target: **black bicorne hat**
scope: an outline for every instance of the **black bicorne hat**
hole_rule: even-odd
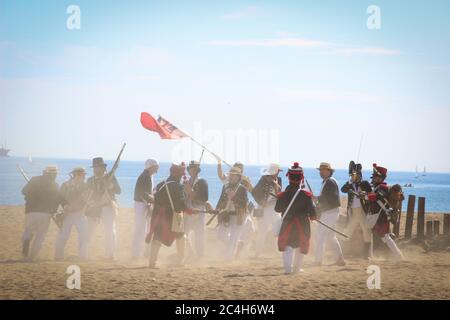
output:
[[[353,161],[352,160],[349,164],[349,175],[357,174],[361,176],[362,176],[362,166],[359,162],[358,164]]]

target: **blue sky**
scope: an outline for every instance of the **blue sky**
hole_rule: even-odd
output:
[[[450,172],[450,153],[448,149],[450,110],[450,22],[447,16],[450,6],[447,1],[333,1],[1,1],[0,6],[0,141],[7,144],[15,155],[88,158],[101,154],[112,159],[123,141],[129,142],[125,159],[137,160],[153,157],[168,161],[177,142],[163,141],[139,127],[140,111],[163,115],[186,131],[194,131],[194,124],[200,121],[205,130],[221,132],[249,128],[260,130],[278,129],[280,138],[278,159],[283,165],[299,160],[304,166],[314,166],[321,161],[329,161],[344,168],[357,154],[360,137],[364,135],[360,159],[366,167],[375,161],[396,170],[414,170],[416,165],[428,167],[430,171]],[[73,3],[81,8],[81,30],[66,29],[66,8]],[[381,30],[368,30],[366,8],[373,3],[381,8]],[[239,159],[224,155],[230,163]]]

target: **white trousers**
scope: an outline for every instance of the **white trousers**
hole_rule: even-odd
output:
[[[135,208],[134,231],[132,247],[132,258],[138,258],[144,256],[145,237],[149,230],[149,218],[150,218],[148,205],[145,203],[136,201],[134,206]]]
[[[274,205],[264,208],[264,213],[262,217],[255,218],[257,222],[256,235],[256,256],[262,253],[264,249],[268,233],[272,234],[272,225],[276,222],[280,215],[274,210]],[[271,235],[271,241],[272,239],[274,250],[276,247],[276,239]]]
[[[395,242],[391,237],[390,234],[385,234],[384,237],[381,238],[384,243],[388,246],[392,253],[393,253],[396,260],[404,260],[404,257],[402,253]]]
[[[249,240],[250,241],[255,230],[253,221],[250,215],[247,215],[245,218],[241,233],[239,239],[239,241],[243,243],[244,244],[248,244]]]
[[[371,242],[372,236],[371,232],[368,227],[367,227],[365,222],[366,218],[366,216],[362,207],[358,207],[360,208],[351,208],[351,214],[350,219],[346,228],[345,233],[351,237],[358,226],[360,226],[362,230],[363,234],[364,241],[367,242]]]
[[[32,241],[31,247],[28,254],[28,260],[35,260],[38,256],[48,231],[49,225],[51,220],[51,216],[49,213],[35,212],[30,212],[26,214],[25,221],[25,228],[23,236],[23,241]]]
[[[315,254],[315,263],[322,263],[324,253],[324,249],[325,245],[329,243],[333,252],[336,261],[343,259],[342,250],[335,233],[322,225],[318,224],[316,233]],[[321,214],[320,220],[331,227],[335,227],[339,216],[339,208],[334,208],[336,209],[329,210],[322,213]]]
[[[67,242],[70,236],[73,227],[77,228],[78,238],[78,257],[83,260],[87,258],[87,219],[82,212],[72,212],[68,213],[64,219],[61,229],[57,237],[55,247],[55,260],[60,260],[64,259],[64,249]]]
[[[105,252],[107,257],[111,259],[115,259],[116,245],[116,226],[115,221],[117,214],[117,208],[110,206],[106,207],[103,207],[99,218],[88,217],[88,243],[90,247],[92,244],[92,239],[96,229],[98,223],[101,222],[104,228],[105,246]]]
[[[245,225],[245,221],[243,225],[237,225],[237,216],[234,215],[230,217],[230,221],[227,225],[223,224],[220,224],[217,231],[219,240],[223,242],[225,249],[224,256],[226,260],[233,260],[236,254],[239,241],[240,241],[241,235]]]
[[[198,259],[202,259],[204,255],[205,245],[205,213],[201,213],[197,214],[185,214],[184,218],[185,224],[185,232],[187,240],[187,244],[188,254],[193,256]],[[205,206],[196,206],[195,209],[205,210]]]
[[[283,263],[285,274],[297,273],[300,272],[302,264],[303,264],[304,256],[301,252],[299,248],[294,250],[291,246],[287,246],[283,252]],[[292,263],[293,261],[292,261],[294,257],[294,263]]]

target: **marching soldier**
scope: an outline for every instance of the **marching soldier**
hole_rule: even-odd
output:
[[[369,204],[365,199],[368,193],[372,192],[372,188],[369,182],[363,179],[362,174],[362,168],[361,164],[355,164],[352,160],[350,167],[349,166],[350,180],[341,189],[342,192],[348,194],[348,199],[347,214],[349,218],[345,232],[345,233],[351,237],[358,226],[360,227],[363,233],[364,243],[364,258],[371,258],[372,256],[371,250],[372,244],[371,245],[372,237],[371,231],[366,224],[366,218],[369,208]]]
[[[115,197],[121,193],[121,189],[115,176],[110,177],[106,171],[107,165],[101,157],[93,158],[92,165],[94,175],[88,179],[87,184],[89,192],[86,208],[86,215],[88,218],[88,243],[90,245],[98,223],[101,221],[104,227],[105,239],[105,250],[107,258],[111,260],[116,260],[116,217],[118,214],[118,208]]]
[[[64,208],[64,213],[59,215],[62,216],[61,228],[56,240],[55,251],[55,260],[60,261],[64,259],[64,248],[71,233],[72,227],[76,227],[78,234],[78,255],[79,259],[84,260],[87,258],[87,220],[83,210],[85,206],[87,186],[85,179],[86,173],[85,169],[81,167],[76,167],[71,173],[71,179],[68,181],[62,184],[60,191],[62,199],[62,204]]]
[[[135,209],[135,217],[134,232],[132,250],[132,258],[134,259],[142,257],[144,253],[145,238],[148,231],[149,222],[153,209],[154,198],[153,193],[153,177],[157,172],[159,168],[159,164],[155,159],[150,159],[145,162],[145,168],[137,180],[134,193]]]
[[[390,233],[390,226],[392,209],[390,207],[388,202],[389,192],[389,187],[385,182],[388,170],[385,168],[373,163],[373,171],[372,180],[373,192],[368,194],[367,198],[370,203],[370,212],[373,216],[375,220],[378,215],[378,218],[372,230],[374,235],[378,236],[389,248],[397,260],[405,260],[402,253],[396,244]]]
[[[252,191],[252,195],[259,207],[254,210],[254,216],[257,220],[256,241],[256,257],[258,257],[263,251],[267,235],[271,226],[277,220],[278,215],[274,209],[277,198],[274,195],[278,194],[281,190],[282,180],[278,175],[282,170],[278,164],[271,164],[270,166],[262,171],[262,176]]]
[[[289,184],[284,192],[277,194],[277,201],[275,207],[275,211],[282,214],[282,221],[278,239],[278,248],[283,254],[283,262],[285,274],[298,273],[302,271],[301,267],[303,262],[304,256],[309,253],[310,239],[310,220],[316,220],[316,212],[312,197],[312,193],[303,189],[302,185],[304,180],[303,168],[296,161],[288,172]]]
[[[335,170],[331,167],[330,163],[322,162],[318,169],[323,180],[320,196],[317,198],[318,202],[318,208],[320,215],[320,220],[333,228],[336,224],[339,216],[340,198],[339,188],[336,180],[332,176]],[[343,256],[341,247],[335,233],[321,225],[318,225],[317,228],[315,254],[315,265],[319,266],[322,265],[325,244],[330,242],[335,258],[335,265],[342,266],[346,264]]]
[[[146,243],[150,243],[150,255],[149,268],[155,268],[159,251],[162,244],[169,247],[176,241],[178,265],[183,267],[185,255],[186,239],[184,229],[184,224],[183,213],[187,208],[187,204],[185,192],[181,180],[184,175],[185,168],[184,163],[180,165],[172,164],[170,171],[170,176],[164,181],[158,184],[154,195],[155,201],[153,213],[151,219],[150,230],[145,239]]]
[[[187,168],[190,178],[184,185],[188,203],[188,208],[193,209],[188,211],[188,213],[185,217],[185,230],[187,239],[187,243],[189,251],[197,260],[197,261],[202,259],[204,254],[205,240],[205,211],[210,208],[207,202],[209,196],[208,185],[207,181],[199,176],[201,170],[199,162],[192,160]],[[194,241],[191,241],[191,234],[194,234]],[[192,243],[194,244],[194,248],[192,247]]]
[[[49,225],[53,215],[56,213],[61,201],[58,184],[55,182],[58,172],[57,166],[48,166],[43,172],[42,176],[37,176],[32,178],[23,189],[22,192],[25,197],[25,228],[23,236],[23,246],[22,253],[25,260],[30,261],[34,261],[38,256],[43,243],[47,234]]]
[[[228,177],[228,181],[224,186],[216,208],[220,213],[218,217],[219,221],[218,235],[219,239],[223,241],[226,247],[225,254],[225,259],[231,261],[237,257],[241,239],[241,235],[244,227],[247,216],[247,208],[248,202],[247,189],[241,184],[242,174],[241,168],[236,167],[232,167],[229,172]]]

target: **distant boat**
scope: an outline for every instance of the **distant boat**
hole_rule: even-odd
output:
[[[426,176],[427,174],[425,165],[423,171],[422,176]]]
[[[407,183],[402,186],[405,188],[414,188],[414,185],[410,183]]]
[[[29,156],[28,159],[29,164],[32,164],[33,162],[33,160],[31,156]]]
[[[0,147],[0,157],[8,157],[8,153],[11,151],[8,149],[6,149],[2,147]]]
[[[416,164],[416,173],[415,178],[418,179],[419,178],[418,167]]]

